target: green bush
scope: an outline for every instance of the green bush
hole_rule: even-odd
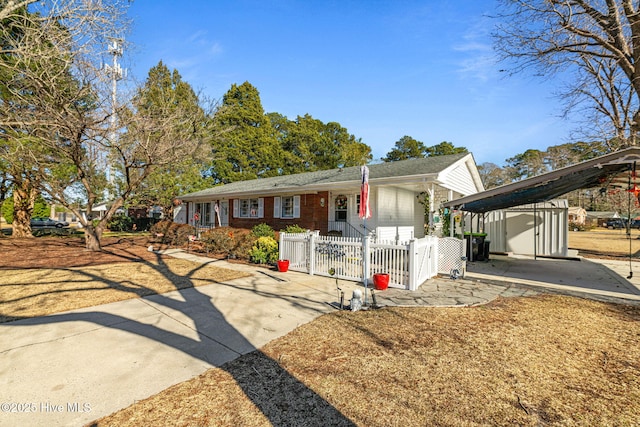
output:
[[[112,231],[117,231],[121,232],[126,231],[131,231],[132,229],[133,221],[130,217],[123,214],[117,214],[112,217],[107,224],[107,228]]]
[[[8,224],[12,224],[14,216],[13,201],[12,199],[5,199],[1,207],[2,215]]]
[[[275,239],[275,232],[272,227],[265,223],[264,223],[256,225],[252,229],[252,234],[256,237],[270,237],[274,239]]]
[[[34,208],[32,213],[32,217],[42,217],[46,218],[50,217],[51,211],[51,207],[40,194],[36,199],[34,204]]]
[[[285,228],[282,232],[289,233],[305,233],[307,230],[301,227],[296,224],[292,225],[290,225]]]
[[[255,244],[252,248],[249,254],[252,262],[260,264],[276,263],[279,254],[278,249],[278,242],[272,237],[263,236],[258,238]]]
[[[34,217],[41,217],[48,218],[50,215],[50,206],[42,196],[38,196],[35,201],[33,210],[31,216]],[[0,207],[2,215],[8,224],[12,224],[14,217],[14,209],[13,196],[9,196],[9,198],[5,199]]]

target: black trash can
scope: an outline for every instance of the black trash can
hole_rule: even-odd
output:
[[[485,262],[488,262],[489,260],[490,248],[490,241],[488,240],[484,240],[483,247],[483,258]]]
[[[485,233],[465,233],[465,239],[467,240],[466,249],[466,256],[469,261],[480,261],[485,260],[484,243],[486,235]]]

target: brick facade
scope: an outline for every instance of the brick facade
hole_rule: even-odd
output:
[[[329,208],[330,204],[328,192],[324,191],[316,194],[300,194],[300,218],[274,218],[274,197],[264,197],[264,218],[239,218],[233,217],[233,199],[229,201],[230,209],[229,226],[237,228],[250,229],[256,225],[266,223],[277,231],[281,230],[290,225],[297,225],[303,228],[313,230],[320,230],[320,234],[326,234],[328,230]],[[324,206],[322,206],[322,199],[324,199]]]

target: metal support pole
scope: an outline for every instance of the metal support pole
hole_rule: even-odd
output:
[[[538,259],[537,258],[537,237],[538,233],[537,226],[537,215],[536,204],[535,202],[533,206],[534,218],[534,260]]]

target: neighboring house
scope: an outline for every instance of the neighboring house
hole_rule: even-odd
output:
[[[569,222],[579,225],[584,225],[587,217],[587,213],[585,209],[580,207],[568,207],[568,218]]]
[[[358,237],[364,235],[366,230],[374,230],[378,227],[414,227],[414,237],[424,237],[425,209],[420,202],[422,195],[428,194],[430,213],[438,210],[441,202],[472,194],[484,189],[472,154],[456,154],[369,165],[370,202],[372,217],[364,221],[358,217],[360,199],[361,171],[359,166],[236,182],[180,196],[183,203],[180,209],[175,209],[174,221],[205,227],[229,226],[249,229],[260,223],[267,223],[277,231],[294,224],[307,229],[344,236]]]
[[[144,206],[139,206],[137,207],[129,207],[127,210],[127,216],[134,218],[149,218],[160,219],[164,218],[163,208],[160,206],[154,206],[150,207]]]
[[[609,219],[616,218],[621,218],[620,214],[616,211],[587,211],[586,214],[587,221],[593,225],[598,226],[605,226],[605,222]]]

